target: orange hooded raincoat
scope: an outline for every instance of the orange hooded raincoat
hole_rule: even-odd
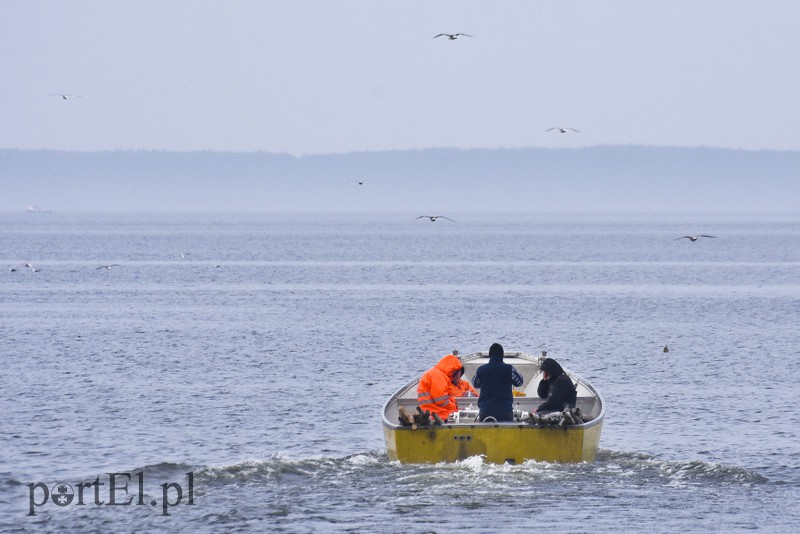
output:
[[[417,390],[420,408],[435,413],[445,421],[451,412],[457,411],[456,402],[452,395],[453,389],[452,381],[454,373],[462,367],[460,360],[452,354],[447,354],[435,366],[422,375]]]

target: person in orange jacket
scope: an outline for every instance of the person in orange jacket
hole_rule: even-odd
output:
[[[461,379],[464,373],[464,370],[462,366],[461,370],[456,372],[452,384],[451,393],[453,397],[478,397],[479,394],[468,381]]]
[[[426,410],[439,416],[442,420],[446,420],[450,414],[458,409],[453,393],[454,381],[459,379],[462,368],[461,362],[458,357],[452,354],[447,354],[435,366],[423,374],[417,388],[419,406],[422,410]]]

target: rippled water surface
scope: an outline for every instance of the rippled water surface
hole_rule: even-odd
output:
[[[543,528],[556,532],[726,532],[749,531],[793,532],[800,521],[800,451],[797,360],[800,355],[800,216],[603,216],[451,214],[457,222],[416,220],[415,215],[144,215],[0,214],[0,349],[4,369],[0,377],[0,531],[107,531],[438,532],[526,532]],[[392,392],[456,347],[464,353],[486,349],[497,340],[509,350],[536,352],[542,349],[600,389],[607,405],[598,461],[591,464],[488,465],[477,457],[452,465],[399,465],[386,457],[380,419],[381,406]],[[56,491],[66,482],[75,496],[63,507],[43,496]],[[676,237],[702,233],[717,236],[692,242]]]

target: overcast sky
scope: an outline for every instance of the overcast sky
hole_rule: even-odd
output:
[[[439,147],[567,147],[628,144],[757,149],[800,150],[800,0],[754,0],[418,1],[353,0],[219,1],[70,1],[0,0],[0,148],[79,150],[145,149],[285,152],[303,154]],[[471,34],[456,40],[433,37],[441,32]],[[556,126],[573,127],[582,133],[546,132]]]

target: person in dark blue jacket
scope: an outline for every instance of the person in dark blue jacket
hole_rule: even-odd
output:
[[[541,370],[543,374],[543,378],[538,385],[538,393],[539,397],[546,400],[536,410],[537,413],[547,413],[551,412],[562,411],[566,408],[570,408],[575,407],[577,396],[575,387],[571,380],[560,365],[554,360],[550,358],[545,358],[541,365]]]
[[[489,362],[479,367],[473,378],[473,386],[480,389],[480,394],[478,402],[479,412],[478,421],[484,421],[490,417],[497,421],[513,421],[513,399],[512,386],[520,387],[523,383],[523,378],[513,366],[503,362],[504,350],[500,344],[494,342],[489,351]]]

